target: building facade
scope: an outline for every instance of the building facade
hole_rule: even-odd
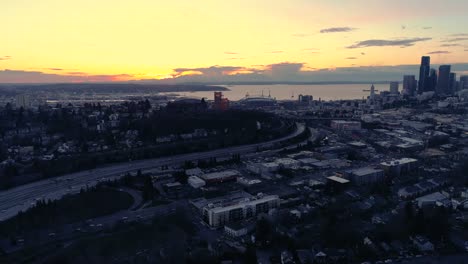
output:
[[[254,217],[262,213],[268,213],[270,209],[278,208],[280,204],[280,198],[276,195],[267,195],[265,196],[260,194],[256,196],[249,199],[245,199],[232,204],[224,205],[217,205],[209,204],[203,208],[203,218],[210,226],[215,227],[219,227],[231,222],[234,222]]]
[[[403,79],[403,94],[409,96],[414,96],[416,92],[416,88],[417,82],[414,75],[405,75]]]
[[[438,94],[451,94],[450,83],[450,76],[451,66],[449,65],[441,65],[439,68],[439,72],[437,85],[436,92]]]
[[[421,63],[420,68],[418,86],[418,94],[428,91],[429,82],[430,70],[430,57],[428,56],[423,56],[421,59]]]

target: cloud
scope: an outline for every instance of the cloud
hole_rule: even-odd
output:
[[[448,54],[451,52],[447,51],[433,51],[431,52],[427,53],[429,54]]]
[[[0,61],[5,60],[10,60],[11,58],[11,56],[0,56]]]
[[[283,53],[285,51],[271,51],[269,52],[265,52],[268,53],[275,54],[279,53]]]
[[[330,33],[345,32],[349,32],[355,30],[356,30],[356,28],[348,27],[331,27],[333,28],[328,28],[322,29],[321,28],[320,33]]]
[[[468,33],[458,33],[456,34],[452,34],[448,36],[460,37],[467,36],[468,36]]]
[[[425,37],[427,38],[412,38],[406,39],[392,40],[372,39],[368,40],[360,41],[350,46],[349,46],[345,48],[351,49],[356,48],[373,47],[394,46],[408,47],[414,45],[414,43],[419,42],[431,40],[433,38],[429,38]]]
[[[428,26],[424,27],[421,29],[428,30],[433,28],[429,26]]]
[[[402,25],[401,28],[403,30],[407,29],[406,28],[406,25]]]
[[[346,67],[340,67],[320,69],[313,68],[313,65],[309,65],[299,62],[283,62],[267,65],[255,65],[250,67],[228,66],[220,66],[216,65],[208,67],[192,68],[175,68],[171,78],[156,80],[146,80],[136,81],[136,83],[152,83],[169,84],[192,83],[222,84],[239,83],[277,83],[300,82],[365,82],[388,81],[397,81],[401,80],[403,75],[417,75],[419,71],[419,65],[373,66],[358,66],[354,65]],[[124,74],[114,75],[65,75],[44,73],[37,71],[30,71],[0,70],[0,83],[60,83],[83,82],[114,82],[132,80],[138,79],[133,75]],[[458,74],[468,71],[468,63],[462,64],[452,64],[452,70]],[[439,65],[433,65],[435,69]]]
[[[233,58],[228,58],[228,60],[242,60],[246,58],[242,58],[232,57]]]
[[[7,70],[0,70],[0,83],[61,83],[84,82],[106,82],[125,81],[134,78],[134,76],[128,74],[106,75],[92,75],[83,73],[79,74],[72,75],[68,74],[63,75],[55,74],[51,74],[38,71]]]
[[[361,51],[361,55],[366,55],[366,53],[362,52]]]
[[[59,68],[47,68],[48,70],[57,71],[62,71],[65,69]]]
[[[226,51],[226,52],[223,53],[225,54],[232,55],[236,55],[239,53]]]
[[[462,46],[460,44],[443,44],[439,47],[449,47]]]
[[[316,54],[320,53],[319,50],[320,49],[312,48],[309,48],[301,50],[304,51],[308,53]]]
[[[307,37],[312,35],[313,34],[298,33],[296,34],[292,34],[293,37]]]
[[[284,62],[267,65],[256,65],[251,68],[246,67],[226,66],[215,66],[204,68],[192,68],[183,70],[195,71],[199,71],[198,74],[190,74],[182,75],[170,79],[156,80],[153,82],[160,83],[203,83],[214,84],[247,83],[277,83],[300,82],[364,82],[387,81],[401,81],[404,75],[417,75],[419,71],[419,65],[375,66],[363,66],[353,65],[346,67],[337,67],[321,69],[313,68],[313,65],[308,65],[298,62]],[[458,74],[468,70],[468,63],[463,64],[452,64],[452,70]],[[439,65],[433,65],[435,69]]]
[[[459,37],[457,38],[453,38],[444,40],[441,42],[457,42],[464,41],[468,40],[468,37]]]
[[[348,57],[344,59],[350,60],[354,60],[358,58],[356,57]]]

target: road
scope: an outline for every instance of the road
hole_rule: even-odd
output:
[[[111,228],[120,222],[146,222],[150,221],[155,217],[163,217],[173,213],[178,209],[189,210],[189,204],[187,200],[178,200],[165,205],[163,205],[141,209],[135,211],[130,209],[117,212],[114,214],[100,217],[53,228],[38,230],[23,237],[24,241],[23,243],[16,245],[12,245],[7,237],[0,239],[0,247],[9,254],[22,249],[28,246],[38,247],[53,243],[60,241],[63,243],[67,242],[71,242],[81,237],[86,237],[95,236],[103,231]]]
[[[88,170],[74,173],[54,178],[43,180],[31,183],[0,192],[0,221],[3,221],[16,215],[18,212],[26,210],[34,205],[39,200],[44,199],[57,200],[67,194],[76,193],[82,188],[94,186],[100,181],[117,179],[129,172],[133,172],[139,169],[144,170],[167,165],[169,166],[181,164],[186,161],[190,161],[215,157],[228,157],[234,154],[239,154],[243,155],[254,152],[260,148],[269,148],[273,147],[278,143],[291,139],[301,134],[305,129],[305,125],[298,123],[294,132],[284,137],[266,142],[232,147],[203,152],[191,153],[167,157],[129,162],[106,166],[92,170]]]

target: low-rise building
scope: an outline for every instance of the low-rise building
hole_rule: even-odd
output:
[[[394,160],[383,162],[380,164],[384,171],[387,176],[398,176],[409,173],[410,172],[416,169],[418,165],[418,161],[417,159],[409,158],[401,158],[403,159]]]
[[[249,222],[237,222],[233,223],[229,223],[224,226],[224,233],[231,237],[240,237],[244,236],[248,234],[253,230],[255,226],[253,223]]]
[[[187,181],[189,185],[196,189],[200,188],[206,185],[205,181],[200,178],[196,176],[189,176]]]
[[[207,184],[214,183],[220,183],[230,181],[235,181],[240,174],[240,172],[236,170],[228,170],[224,171],[216,172],[205,174],[200,176]]]
[[[279,195],[265,195],[259,194],[259,195],[248,198],[233,201],[227,204],[223,203],[214,204],[210,203],[202,209],[204,219],[210,226],[215,227],[223,226],[227,223],[239,221],[244,219],[248,219],[258,215],[261,213],[266,213],[270,210],[279,207],[280,203]]]
[[[381,182],[385,179],[385,175],[383,170],[378,168],[372,167],[364,167],[362,168],[354,169],[346,171],[349,179],[355,184],[358,185],[363,185],[372,184],[376,183]]]
[[[355,121],[336,120],[332,120],[331,123],[331,128],[340,131],[345,131],[360,130],[361,128],[361,122]]]
[[[416,237],[412,237],[411,239],[413,243],[417,248],[419,251],[424,252],[430,252],[434,250],[434,245],[426,238],[422,236],[414,236]]]

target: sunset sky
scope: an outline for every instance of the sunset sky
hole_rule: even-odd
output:
[[[429,1],[425,0],[254,0],[169,0],[1,0],[0,5],[0,83],[19,82],[114,81],[167,78],[185,80],[262,80],[268,77],[278,80],[293,80],[300,74],[300,80],[321,81],[318,71],[326,74],[333,81],[333,72],[373,71],[403,72],[404,67],[418,64],[422,55],[430,55],[433,64],[461,64],[453,67],[460,73],[468,72],[468,0]]]

